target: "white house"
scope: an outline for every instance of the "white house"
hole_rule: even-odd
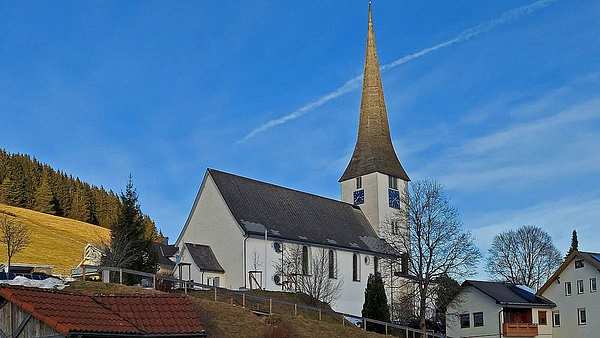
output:
[[[503,282],[469,281],[464,282],[458,295],[448,306],[446,314],[446,334],[450,337],[456,338],[465,337],[475,338],[480,337],[552,337],[551,313],[555,304],[549,300],[535,294],[527,288]]]
[[[600,280],[600,253],[573,251],[565,260],[556,272],[538,292],[538,294],[553,301],[556,305],[552,312],[553,338],[593,338],[600,337],[600,297],[598,293],[598,284]]]
[[[323,251],[328,259],[329,278],[343,280],[342,292],[334,305],[334,309],[352,314],[360,314],[368,276],[377,270],[379,259],[397,255],[380,236],[380,228],[400,209],[400,196],[405,191],[410,180],[397,157],[391,140],[370,7],[369,7],[366,55],[357,142],[351,160],[339,181],[341,188],[341,201],[291,189],[212,169],[207,170],[188,218],[175,244],[179,249],[181,263],[190,264],[191,278],[198,281],[217,283],[221,286],[233,289],[258,287],[268,290],[287,290],[285,277],[277,274],[275,268],[282,261],[282,251],[293,246],[302,251],[303,263],[302,274],[311,275],[310,258]],[[210,265],[202,261],[209,256]]]

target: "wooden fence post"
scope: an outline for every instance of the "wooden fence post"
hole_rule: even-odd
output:
[[[85,265],[82,265],[82,281],[85,281],[86,277],[86,269]]]
[[[123,284],[123,272],[122,268],[119,268],[119,284]]]
[[[388,326],[386,322],[385,327],[385,336],[389,335],[388,334]]]
[[[363,330],[366,331],[366,320],[367,319],[363,318]]]
[[[156,275],[153,275],[153,288],[156,290],[157,289],[156,284]]]
[[[320,307],[319,309],[319,321],[323,320],[322,319],[322,311]]]
[[[294,317],[298,316],[297,315],[297,305],[295,302],[294,307]]]
[[[217,289],[215,286],[214,291],[214,300],[216,303],[217,299]]]
[[[246,298],[245,293],[242,293],[242,307],[245,308],[246,306]]]
[[[272,315],[272,298],[269,298],[269,314]]]

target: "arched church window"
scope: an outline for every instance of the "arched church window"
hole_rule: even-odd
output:
[[[360,268],[359,263],[360,265],[360,259],[358,254],[354,252],[353,257],[353,281],[360,281]]]
[[[328,270],[329,278],[336,278],[336,270],[335,272],[336,266],[335,257],[335,253],[331,248],[328,253]]]
[[[304,275],[308,275],[309,273],[309,250],[307,246],[303,246],[302,249],[302,274]]]

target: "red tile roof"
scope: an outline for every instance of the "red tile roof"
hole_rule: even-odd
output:
[[[0,286],[0,297],[17,305],[25,311],[54,329],[59,333],[65,335],[72,333],[100,333],[120,335],[157,335],[168,336],[172,335],[203,336],[204,331],[198,310],[190,300],[184,296],[165,294],[141,295],[96,295],[92,296],[73,293],[12,286]]]

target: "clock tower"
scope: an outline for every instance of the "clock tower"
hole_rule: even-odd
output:
[[[401,164],[394,149],[391,139],[378,58],[376,48],[375,35],[373,25],[371,5],[369,3],[368,20],[368,29],[359,122],[357,141],[350,161],[339,181],[341,185],[342,201],[358,205],[379,235],[380,229],[401,208],[400,197],[406,190],[410,179]]]

